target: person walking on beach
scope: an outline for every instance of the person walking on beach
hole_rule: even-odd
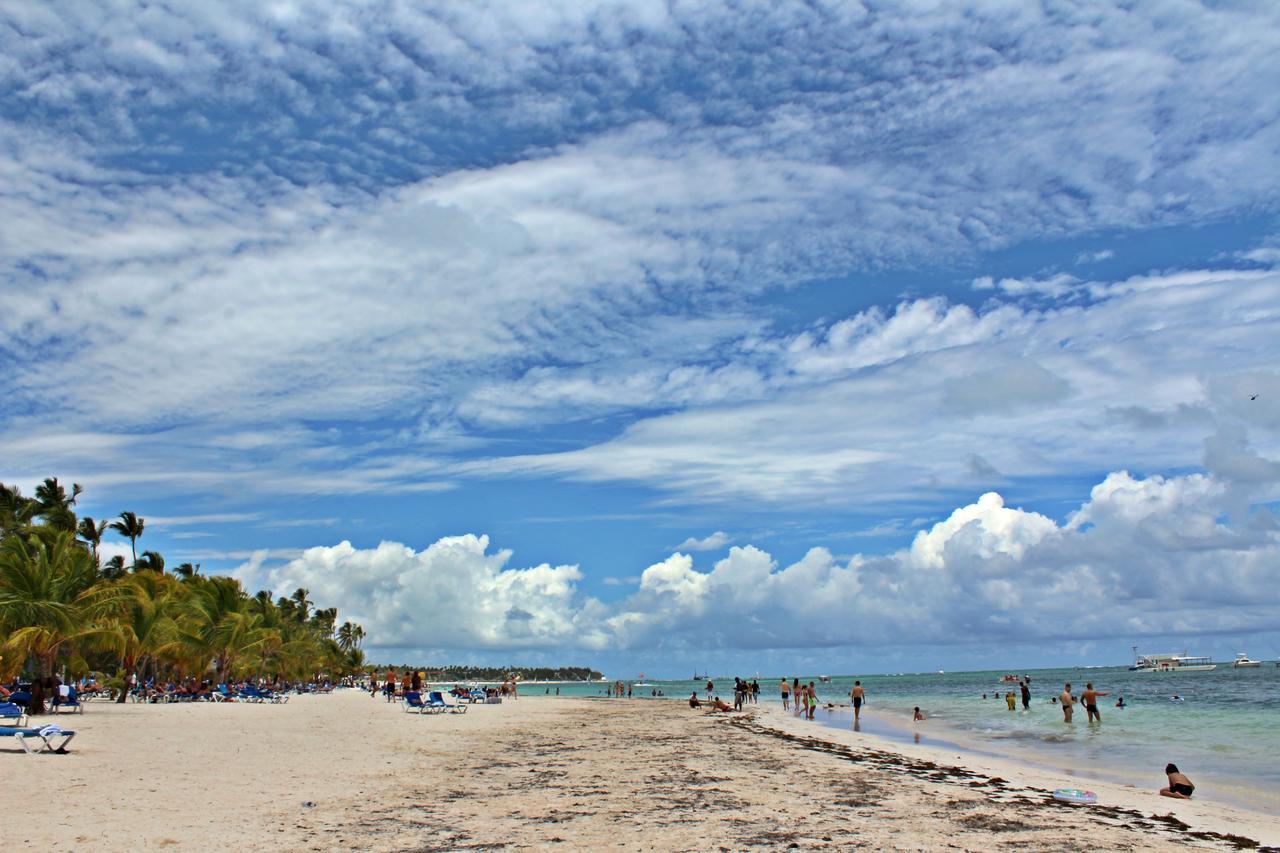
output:
[[[1100,722],[1101,720],[1097,704],[1097,697],[1110,695],[1108,693],[1095,690],[1092,683],[1087,683],[1086,688],[1081,697],[1081,703],[1086,709],[1088,722]]]
[[[1070,683],[1066,683],[1062,692],[1058,698],[1062,708],[1065,722],[1071,723],[1073,715],[1073,706],[1076,700],[1071,691],[1071,687]]]
[[[707,695],[707,700],[710,701],[712,700],[714,689],[714,685],[712,681],[708,680],[706,684],[705,690]]]
[[[851,692],[851,697],[854,709],[855,717],[855,721],[860,718],[860,710],[865,698],[865,691],[861,684],[860,680],[856,680]]]
[[[752,704],[758,704],[758,698],[760,687],[757,679],[753,679],[750,686],[750,700]]]
[[[1028,680],[1024,679],[1020,684],[1021,699],[1023,710],[1029,710],[1031,697]]]
[[[818,699],[814,682],[810,681],[808,687],[808,719],[813,720],[818,703]]]
[[[801,704],[803,699],[804,693],[798,678],[793,678],[792,685],[792,691],[794,711],[797,716],[801,713]]]
[[[784,710],[789,710],[790,687],[785,678],[781,678],[781,693],[782,705]]]

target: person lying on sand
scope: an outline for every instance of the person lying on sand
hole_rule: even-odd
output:
[[[725,712],[732,712],[733,708],[728,704],[723,701],[717,696],[713,700],[712,705],[714,711]]]
[[[1186,775],[1182,774],[1174,763],[1169,763],[1165,769],[1169,782],[1169,786],[1160,790],[1160,795],[1173,798],[1184,799],[1190,799],[1194,790],[1194,786]]]

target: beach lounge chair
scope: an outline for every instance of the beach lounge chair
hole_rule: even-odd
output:
[[[43,752],[66,753],[66,747],[75,736],[75,732],[64,730],[55,725],[49,725],[40,728],[0,726],[0,737],[14,737],[26,753],[31,754]],[[34,751],[28,741],[39,741],[41,745]]]
[[[466,713],[469,705],[459,702],[457,698],[450,693],[446,693],[440,694],[433,694],[433,696],[439,695],[445,707],[451,713]]]
[[[69,710],[73,712],[83,713],[83,705],[77,692],[74,687],[68,687],[64,695],[61,691],[53,699],[51,707],[52,711],[56,714],[65,709]]]
[[[404,711],[412,713],[422,713],[429,710],[427,704],[422,701],[420,693],[413,691],[409,691],[403,694],[402,699],[404,706]]]
[[[263,702],[268,701],[269,696],[262,692],[252,685],[247,684],[240,688],[238,695],[245,701],[254,702]]]
[[[0,703],[0,725],[8,727],[22,727],[26,721],[26,713],[24,708],[11,702]]]
[[[428,710],[437,713],[443,712],[448,710],[449,706],[444,700],[441,692],[437,691],[430,692],[426,701],[426,706]]]
[[[210,693],[215,702],[236,701],[236,696],[228,688],[226,684],[218,684],[215,689]]]

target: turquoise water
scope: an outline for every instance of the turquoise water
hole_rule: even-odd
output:
[[[1197,784],[1197,798],[1231,801],[1273,813],[1280,808],[1280,668],[1270,661],[1257,669],[1234,669],[1228,664],[1206,673],[1133,673],[1122,667],[1028,670],[1032,686],[1031,711],[1009,711],[997,692],[1017,691],[1017,685],[998,684],[1002,671],[859,676],[868,695],[861,728],[866,733],[908,741],[921,733],[921,742],[995,755],[1087,778],[1105,779],[1147,788],[1164,786],[1164,764],[1174,762]],[[1110,695],[1099,702],[1102,724],[1089,724],[1077,705],[1074,724],[1065,724],[1059,707],[1050,703],[1068,681],[1077,697],[1089,681]],[[846,703],[855,676],[837,676],[825,685],[814,675],[804,675],[801,682],[814,681],[820,702]],[[685,700],[693,690],[704,696],[705,682],[649,680],[670,699]],[[814,723],[849,728],[852,724],[852,712],[819,710]],[[778,677],[760,678],[761,701],[779,705]],[[601,695],[602,685],[562,685],[562,695]],[[733,677],[713,676],[718,696],[732,702]],[[919,705],[928,718],[925,723],[911,724],[912,707]],[[530,685],[521,692],[541,694],[544,689]],[[1113,707],[1122,694],[1128,708]],[[635,691],[647,696],[653,687]],[[1169,700],[1176,692],[1184,701]]]

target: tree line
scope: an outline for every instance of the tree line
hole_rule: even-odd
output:
[[[364,628],[349,621],[337,626],[337,608],[316,609],[305,588],[275,599],[269,589],[249,594],[234,577],[201,574],[199,564],[183,563],[170,572],[158,551],[136,552],[146,520],[127,510],[111,521],[78,516],[74,508],[84,489],[74,483],[69,494],[57,478],[47,478],[27,498],[18,488],[0,484],[0,680],[7,681],[25,674],[33,682],[29,714],[42,714],[53,676],[64,669],[72,679],[100,671],[120,702],[126,701],[129,675],[160,680],[209,679],[219,682],[255,678],[299,682],[364,672]],[[98,552],[108,531],[130,540],[132,563],[119,556],[102,561]]]

